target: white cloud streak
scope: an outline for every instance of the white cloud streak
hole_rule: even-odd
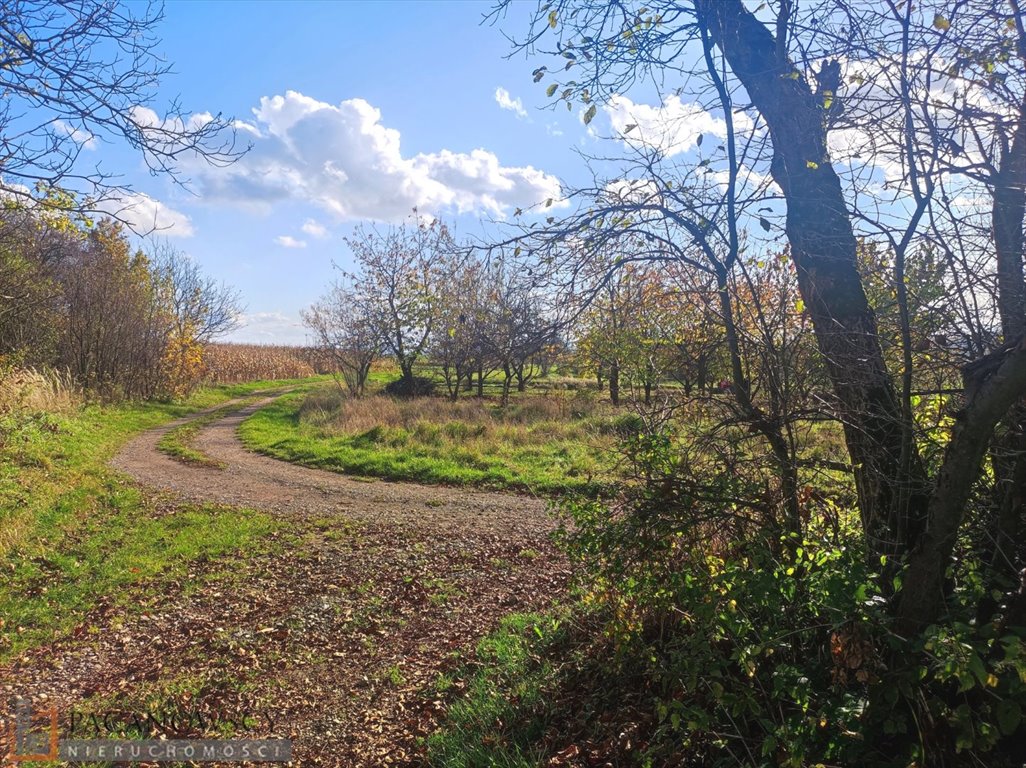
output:
[[[722,139],[726,134],[725,120],[715,117],[696,104],[684,102],[676,95],[667,96],[660,107],[636,103],[624,96],[615,94],[603,108],[609,118],[612,127],[624,143],[632,147],[658,150],[665,158],[686,152],[696,146],[699,135],[708,134]]]
[[[274,242],[281,247],[292,249],[298,249],[305,248],[307,245],[306,241],[300,240],[288,235],[282,235],[274,238]]]
[[[328,229],[314,219],[307,219],[302,226],[301,229],[304,233],[312,237],[319,238],[324,238],[328,236]]]
[[[103,212],[124,222],[136,232],[142,234],[152,233],[167,237],[191,237],[194,233],[192,223],[187,215],[168,206],[144,193],[121,193],[120,198],[105,200],[99,206]]]
[[[501,109],[514,112],[519,118],[527,118],[527,113],[520,98],[513,98],[507,89],[497,86],[494,96],[496,102]]]

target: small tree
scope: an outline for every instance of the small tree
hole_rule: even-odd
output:
[[[339,376],[352,397],[363,396],[372,364],[380,353],[380,333],[374,326],[368,308],[368,302],[345,283],[336,283],[329,293],[302,314],[303,322],[314,335],[316,345],[333,364],[333,376],[340,387]]]
[[[394,358],[401,372],[401,389],[412,391],[414,384],[414,365],[424,354],[435,323],[435,304],[439,282],[447,262],[455,250],[448,228],[438,221],[399,225],[384,232],[361,226],[346,241],[354,256],[357,268],[354,273],[345,273],[352,286],[352,290],[366,306],[367,320],[378,333],[382,351]]]
[[[164,387],[166,394],[177,397],[188,393],[199,380],[203,369],[203,348],[212,340],[229,332],[236,327],[241,308],[238,291],[203,274],[198,264],[187,255],[165,242],[156,245],[149,257],[158,289],[158,300],[164,305],[169,323],[168,342],[164,357]]]
[[[484,319],[480,327],[480,342],[486,353],[503,373],[502,404],[508,404],[512,383],[516,378],[519,391],[524,391],[528,382],[535,374],[534,357],[541,352],[554,336],[553,326],[544,322],[540,302],[531,282],[500,261],[493,264],[486,275],[483,293]]]
[[[433,333],[429,346],[431,359],[441,367],[450,399],[457,400],[464,380],[472,376],[476,369],[484,311],[481,298],[482,268],[477,262],[467,262],[461,260],[453,260],[440,283],[434,303]]]

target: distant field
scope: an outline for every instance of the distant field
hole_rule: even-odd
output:
[[[297,346],[224,343],[211,343],[204,348],[203,358],[204,368],[203,380],[208,384],[232,384],[253,381],[302,378],[328,372],[314,348]]]

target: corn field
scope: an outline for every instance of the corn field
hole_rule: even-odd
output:
[[[275,345],[219,343],[207,345],[204,350],[204,370],[203,381],[210,384],[227,384],[251,381],[300,378],[328,371],[316,350],[307,347]]]

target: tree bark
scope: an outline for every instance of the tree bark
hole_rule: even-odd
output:
[[[992,228],[997,262],[998,304],[1004,341],[1026,334],[1026,280],[1024,276],[1024,220],[1026,216],[1026,96],[1024,96],[1010,144],[993,179]],[[1005,434],[995,441],[991,454],[995,480],[994,487],[995,516],[991,527],[990,560],[992,575],[1001,578],[1015,580],[1018,567],[1016,553],[1026,498],[1026,408],[1021,402],[1005,419]]]
[[[841,186],[827,154],[824,96],[815,92],[778,47],[776,38],[737,0],[694,0],[698,22],[707,29],[768,125],[773,145],[772,176],[783,192],[787,203],[786,230],[802,296],[813,322],[816,338],[841,409],[847,446],[853,463],[863,528],[871,550],[883,554],[901,554],[916,542],[924,526],[928,495],[926,476],[918,455],[913,456],[907,473],[900,470],[903,427],[902,410],[880,346],[875,315],[868,302],[857,267],[857,244]],[[829,79],[830,66],[824,65],[824,80]]]
[[[617,361],[613,361],[610,365],[608,380],[610,400],[614,406],[618,406],[620,402],[620,393],[619,366]]]
[[[972,397],[958,418],[952,432],[929,505],[929,526],[917,547],[910,556],[898,602],[898,632],[908,635],[935,621],[942,613],[944,605],[943,582],[973,484],[996,427],[1012,405],[1026,394],[1026,336],[1012,346],[995,357],[996,368],[979,383],[966,381]]]

